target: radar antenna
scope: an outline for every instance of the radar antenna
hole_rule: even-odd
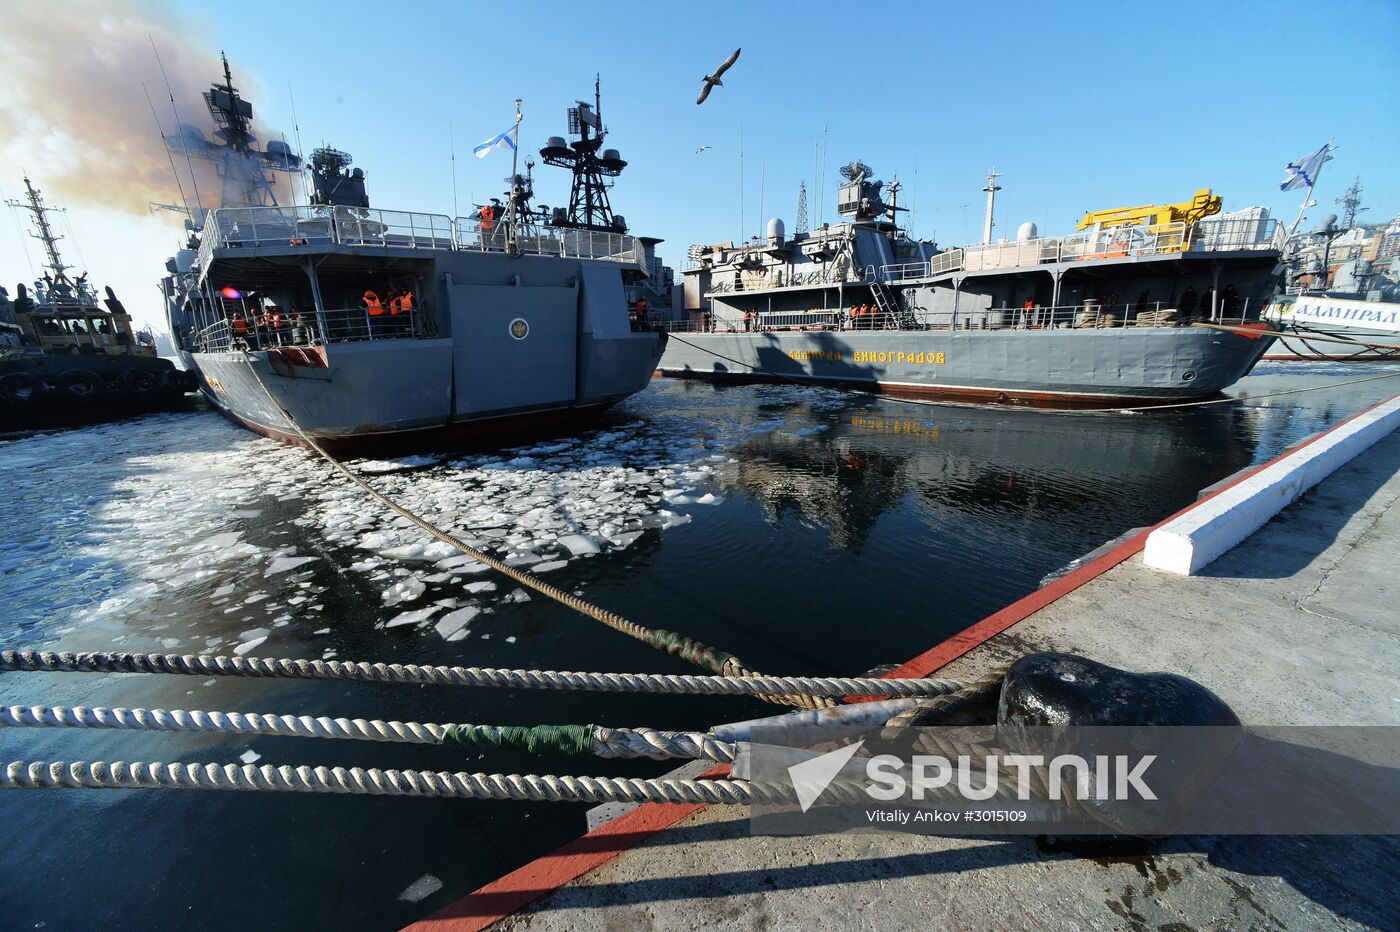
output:
[[[252,129],[253,113],[251,103],[243,99],[232,83],[231,69],[226,55],[221,55],[223,66],[223,81],[212,85],[203,95],[215,128],[212,141],[205,138],[198,128],[187,124],[178,125],[176,134],[166,139],[172,148],[187,155],[213,163],[221,184],[220,206],[276,206],[276,173],[292,174],[301,171],[301,160],[282,139],[270,141],[264,151],[257,148],[257,138]]]
[[[1351,186],[1339,197],[1334,202],[1343,208],[1343,229],[1351,229],[1355,224],[1357,215],[1370,208],[1360,206],[1364,189],[1361,183],[1358,175]]]
[[[555,210],[550,224],[554,226],[613,232],[626,232],[626,220],[613,214],[608,197],[608,183],[603,179],[617,177],[627,165],[616,149],[601,149],[607,131],[601,119],[600,78],[595,77],[595,102],[591,105],[582,101],[567,110],[569,134],[580,137],[567,143],[563,137],[551,137],[539,152],[544,164],[570,169],[573,174],[569,208]]]

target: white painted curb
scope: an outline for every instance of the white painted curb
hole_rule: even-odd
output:
[[[1348,421],[1312,443],[1284,455],[1259,472],[1150,533],[1144,549],[1144,563],[1154,568],[1183,575],[1193,575],[1242,541],[1314,485],[1400,426],[1400,394]]]

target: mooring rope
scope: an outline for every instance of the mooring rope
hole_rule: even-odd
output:
[[[516,749],[539,755],[570,756],[595,756],[605,758],[704,759],[732,764],[736,751],[735,743],[720,741],[710,733],[665,731],[649,728],[612,728],[589,725],[502,726],[455,723],[427,723],[320,716],[188,710],[14,705],[0,708],[0,727],[89,728],[152,731],[169,731],[355,740],[432,745],[454,745],[477,750]]]
[[[644,779],[579,776],[500,774],[299,765],[216,764],[212,763],[14,761],[6,763],[0,775],[0,789],[46,789],[69,788],[108,789],[199,789],[509,800],[543,802],[635,802],[741,804],[789,801],[795,797],[791,786],[719,780]],[[833,796],[858,797],[852,787],[832,786]]]
[[[967,681],[935,678],[911,679],[885,679],[865,677],[746,676],[555,671],[375,663],[354,661],[105,652],[56,652],[32,650],[4,650],[0,652],[0,672],[40,671],[49,672],[161,674],[343,680],[364,682],[661,694],[779,696],[796,694],[828,697],[851,696],[936,696],[966,688]]]
[[[730,676],[751,676],[756,674],[734,655],[724,652],[672,631],[649,628],[587,601],[548,583],[531,573],[505,563],[445,532],[415,513],[408,510],[377,490],[353,471],[333,457],[302,429],[295,419],[276,399],[261,378],[246,350],[244,357],[251,373],[270,401],[307,445],[368,495],[430,535],[525,586],[619,632],[715,673]],[[829,699],[795,695],[763,696],[768,701],[804,708],[819,708],[835,704]]]
[[[1091,408],[1047,407],[1032,405],[985,404],[977,405],[966,402],[923,400],[800,379],[780,373],[772,373],[770,377],[794,385],[862,396],[895,403],[927,407],[958,408],[974,406],[999,410],[1010,410],[1049,414],[1088,414],[1149,412],[1255,401],[1296,394],[1325,390],[1354,384],[1399,377],[1400,371],[1378,375],[1329,383],[1322,385],[1262,394],[1177,403],[1134,406]],[[668,338],[677,340],[685,345],[757,372],[758,367],[672,335]],[[1252,330],[1248,332],[1257,335],[1260,331]]]
[[[1279,331],[1264,331],[1275,335],[1280,339],[1287,337],[1295,337],[1312,341],[1337,343],[1366,348],[1400,351],[1400,344],[1365,341],[1331,335],[1323,331],[1316,331],[1309,328],[1293,325],[1290,329]],[[1226,325],[1198,322],[1191,325],[1195,327],[1256,336],[1260,334],[1259,330]]]

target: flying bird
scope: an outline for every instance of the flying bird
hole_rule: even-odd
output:
[[[697,105],[703,104],[710,94],[713,88],[717,86],[723,86],[722,75],[738,60],[742,48],[735,50],[729,57],[715,72],[704,77],[704,84],[696,101]]]
[[[708,145],[702,145],[695,150],[697,154],[701,153],[712,147]]]

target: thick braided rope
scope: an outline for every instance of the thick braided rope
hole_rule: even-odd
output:
[[[68,788],[111,789],[198,789],[509,800],[545,802],[647,802],[723,804],[790,803],[797,798],[791,785],[720,780],[640,779],[575,776],[498,774],[297,765],[214,764],[210,763],[14,761],[5,763],[0,774],[0,789],[45,789]],[[870,798],[861,787],[835,782],[822,792],[822,802],[869,802]]]
[[[884,679],[864,677],[736,676],[552,671],[375,663],[350,661],[111,652],[58,652],[27,650],[4,650],[0,652],[0,671],[101,672],[344,680],[383,683],[703,695],[748,695],[766,697],[786,695],[837,696],[936,696],[962,689],[968,681],[937,679]]]
[[[324,450],[279,403],[245,355],[250,371],[269,399],[308,446],[372,498],[432,536],[523,585],[611,628],[658,649],[677,656],[714,673],[730,676],[755,675],[737,657],[671,631],[648,628],[552,585],[529,572],[509,565],[449,534],[390,499]],[[833,700],[804,696],[764,696],[765,700],[805,708],[818,708],[833,705]]]
[[[707,733],[663,731],[649,728],[609,728],[587,725],[502,726],[428,723],[214,711],[15,705],[0,708],[0,727],[61,727],[239,734],[375,741],[437,745],[454,744],[477,749],[521,749],[535,754],[613,758],[704,759],[733,763],[736,747]]]
[[[968,681],[959,689],[947,692],[931,699],[921,701],[893,716],[886,724],[882,737],[888,739],[899,730],[915,724],[938,724],[940,719],[983,701],[1002,688],[1009,666],[988,672],[975,680]]]

